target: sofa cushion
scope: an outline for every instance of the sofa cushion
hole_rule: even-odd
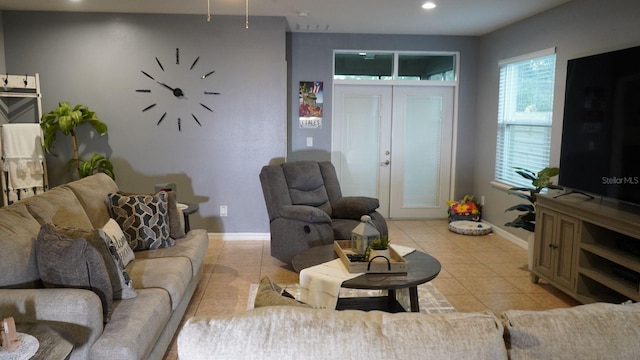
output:
[[[149,359],[151,351],[159,339],[171,315],[171,301],[166,291],[162,289],[153,288],[149,289],[138,289],[138,296],[134,299],[114,301],[114,311],[110,322],[104,326],[104,330],[100,337],[91,347],[88,358],[92,360],[110,360]]]
[[[83,238],[101,254],[112,286],[113,294],[113,299],[127,299],[137,297],[131,280],[122,263],[114,247],[115,259],[111,250],[113,246],[110,239],[104,229],[89,230],[70,227],[52,226],[51,229],[63,237],[74,239]],[[108,221],[107,226],[111,223]],[[115,224],[116,228],[119,225]]]
[[[359,220],[363,215],[367,215],[379,208],[379,200],[374,198],[350,196],[348,197],[343,197],[332,203],[332,212],[334,218],[352,219]]]
[[[105,323],[109,321],[112,309],[113,296],[111,284],[104,261],[98,251],[94,248],[83,238],[73,239],[55,232],[51,226],[44,224],[41,229],[36,242],[36,257],[41,279],[46,287],[55,287],[89,289],[96,293],[100,297],[103,307],[103,317]]]
[[[75,194],[85,211],[92,224],[92,228],[101,228],[110,218],[107,205],[107,195],[118,191],[118,186],[109,176],[103,173],[99,173],[68,183],[62,186],[68,188]]]
[[[595,359],[637,359],[640,352],[640,304],[621,304],[596,303],[569,308],[540,311],[508,310],[502,316],[510,359],[579,359],[584,360]]]
[[[116,220],[122,229],[132,249],[136,251],[161,248],[175,245],[175,240],[171,239],[169,235],[168,208],[167,195],[163,190],[156,195],[132,195],[128,196],[115,193],[108,195],[108,201],[109,209],[112,218]]]
[[[136,259],[148,259],[183,256],[189,259],[192,267],[192,276],[196,276],[197,272],[201,269],[205,257],[207,253],[208,243],[208,236],[206,230],[202,229],[193,229],[183,238],[176,241],[175,247],[163,248],[145,251],[136,252]]]
[[[0,287],[22,287],[31,288],[35,287],[40,277],[35,257],[33,254],[35,241],[40,229],[40,223],[28,212],[24,203],[18,203],[0,209]]]
[[[137,259],[127,266],[127,270],[132,277],[135,289],[150,288],[161,288],[167,291],[171,299],[171,309],[174,310],[181,301],[192,278],[192,268],[189,259],[185,257],[169,258]]]
[[[490,313],[455,313],[437,314],[368,312],[353,310],[340,311],[311,309],[302,307],[276,306],[258,308],[241,314],[207,318],[191,318],[184,325],[178,337],[178,358],[191,360],[210,359],[212,354],[221,359],[339,359],[344,358],[379,359],[508,359],[503,339],[503,328],[499,320]]]
[[[93,228],[92,224],[79,201],[71,190],[67,187],[59,186],[41,194],[23,200],[27,206],[28,210],[37,221],[41,224],[56,224],[62,226],[68,226],[87,229]]]

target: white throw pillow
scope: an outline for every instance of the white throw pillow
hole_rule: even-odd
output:
[[[110,219],[104,226],[101,230],[104,231],[105,235],[108,237],[115,248],[120,259],[125,267],[132,261],[136,258],[133,251],[129,245],[127,240],[122,230],[119,225],[114,219]]]

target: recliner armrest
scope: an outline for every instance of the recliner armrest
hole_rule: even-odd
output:
[[[279,214],[284,218],[312,223],[332,223],[331,219],[329,215],[323,211],[315,207],[306,205],[285,205],[280,208]]]
[[[369,214],[379,208],[379,200],[371,197],[366,197],[346,196],[348,197],[343,197],[332,203],[332,210],[333,218],[350,219],[360,220],[361,216]]]

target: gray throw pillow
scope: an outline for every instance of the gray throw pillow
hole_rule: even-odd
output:
[[[104,229],[99,229],[91,230],[57,226],[54,225],[50,228],[64,238],[76,239],[83,238],[100,253],[105,263],[106,268],[112,287],[114,300],[135,298],[137,294],[133,288],[132,281],[115,249],[111,249],[113,246],[110,239]]]
[[[264,276],[261,280],[257,291],[254,303],[254,308],[270,306],[293,306],[310,307],[309,305],[297,300],[283,289],[272,281],[268,276]]]
[[[87,289],[92,291],[98,295],[102,303],[103,311],[103,319],[105,323],[109,321],[112,311],[113,296],[111,284],[103,258],[95,248],[89,245],[85,238],[72,239],[55,232],[49,224],[43,224],[36,240],[36,259],[41,279],[45,287],[57,287]]]
[[[148,250],[174,246],[176,241],[169,236],[168,208],[167,193],[162,191],[155,195],[131,195],[127,196],[116,193],[112,193],[108,195],[108,205],[111,216],[120,226],[126,237],[129,244],[134,251]]]

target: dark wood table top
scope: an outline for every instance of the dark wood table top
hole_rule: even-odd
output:
[[[52,360],[63,360],[68,358],[73,349],[73,344],[66,338],[69,336],[65,330],[57,327],[53,324],[37,323],[18,323],[16,326],[18,332],[24,333],[33,336],[38,340],[39,344],[38,350],[31,360],[43,359]]]
[[[427,282],[435,278],[441,270],[441,265],[439,261],[430,255],[417,250],[403,257],[409,264],[407,273],[389,274],[364,274],[346,281],[342,285],[343,288],[384,290],[414,287]],[[322,245],[324,246],[313,247],[299,254],[292,259],[292,265],[295,271],[299,272],[303,269],[336,259],[338,256],[334,250],[333,245]]]

